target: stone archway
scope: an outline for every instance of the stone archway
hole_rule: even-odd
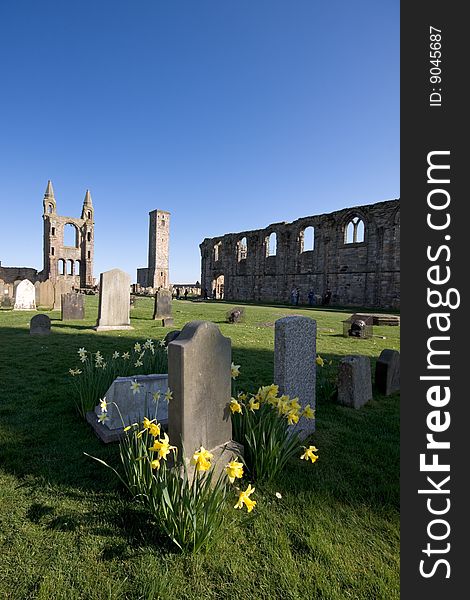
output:
[[[213,299],[220,299],[220,300],[224,299],[224,276],[223,274],[214,279],[212,283],[212,295]]]

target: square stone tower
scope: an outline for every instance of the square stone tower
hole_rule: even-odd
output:
[[[149,212],[149,240],[148,263],[147,269],[138,269],[137,276],[138,283],[144,287],[169,289],[169,236],[170,212],[157,209]]]

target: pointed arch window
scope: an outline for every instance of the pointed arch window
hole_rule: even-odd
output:
[[[344,244],[359,243],[364,242],[365,236],[365,229],[364,222],[357,216],[350,219],[345,228],[344,235]]]

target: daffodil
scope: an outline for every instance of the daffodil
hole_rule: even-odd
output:
[[[100,407],[102,412],[107,412],[107,402],[105,396],[102,400],[101,398],[99,402],[100,403]]]
[[[159,391],[157,391],[153,393],[152,396],[154,402],[158,402],[161,396],[161,392]]]
[[[261,402],[265,402],[272,403],[277,396],[279,389],[278,385],[272,384],[271,385],[258,388],[257,396]]]
[[[214,456],[202,446],[201,446],[199,450],[194,453],[191,459],[191,464],[196,466],[196,470],[197,472],[210,470],[211,465],[210,461]]]
[[[243,475],[243,464],[239,462],[233,460],[227,464],[225,468],[225,471],[231,484],[234,482],[235,478],[241,478]]]
[[[323,358],[319,355],[318,355],[315,360],[316,364],[321,367],[323,367],[324,366],[324,362]]]
[[[232,398],[230,402],[230,406],[229,407],[232,413],[232,414],[237,413],[243,414],[242,413],[242,407],[240,403],[234,398]]]
[[[247,512],[251,512],[256,504],[256,501],[251,500],[249,497],[256,489],[249,484],[245,491],[240,491],[239,497],[237,502],[234,508],[242,508],[244,504],[247,508]]]
[[[169,387],[165,393],[165,397],[164,395],[166,401],[169,402],[173,399],[173,394]]]
[[[316,463],[315,462],[318,458],[318,456],[314,454],[314,452],[318,452],[318,449],[314,446],[309,446],[309,448],[304,447],[305,451],[303,455],[299,458],[306,460],[310,459],[312,463]]]
[[[151,461],[151,468],[154,469],[160,469],[160,461],[159,459],[155,459]]]
[[[301,406],[298,401],[298,397],[294,398],[295,399],[290,400],[290,408],[297,411],[301,409]]]
[[[101,412],[98,416],[98,422],[104,424],[108,419],[109,421],[109,417],[108,417],[106,412]]]
[[[134,380],[131,385],[131,388],[133,395],[140,392],[140,387],[141,389],[142,384]]]
[[[166,344],[165,345],[165,341],[163,338],[159,343],[160,347],[164,347]]]
[[[83,363],[85,359],[86,361],[87,350],[83,347],[81,348],[79,348],[78,351],[79,356]]]
[[[114,351],[113,355],[112,356],[112,357],[114,360],[119,358],[120,357],[120,353],[118,351]]]
[[[231,377],[232,379],[236,379],[239,376],[240,372],[240,365],[235,365],[232,361],[231,366]]]
[[[76,376],[81,374],[83,372],[79,369],[69,369],[69,374],[72,376]]]
[[[122,358],[125,360],[129,360],[130,356],[129,352],[126,352],[122,354]]]
[[[260,405],[260,403],[256,401],[254,397],[251,397],[248,403],[248,407],[252,412],[259,409]]]
[[[299,415],[298,411],[292,410],[290,410],[287,414],[287,420],[289,425],[292,425],[298,423],[299,419]]]
[[[276,492],[275,494],[276,498],[281,499],[282,499],[282,496],[280,492]]]
[[[133,366],[138,367],[143,365],[143,363],[139,358],[135,363],[135,365]]]
[[[311,408],[309,404],[307,405],[306,405],[303,411],[302,416],[303,416],[308,419],[314,419],[315,417],[315,411]]]
[[[158,456],[161,460],[162,457],[165,460],[170,451],[177,448],[169,444],[169,437],[165,432],[163,439],[155,440],[153,446],[149,448],[152,451],[158,452]]]
[[[141,344],[138,342],[136,342],[134,346],[134,351],[140,353],[141,351]]]
[[[153,340],[151,339],[147,339],[145,343],[144,342],[144,347],[150,349],[153,347]]]

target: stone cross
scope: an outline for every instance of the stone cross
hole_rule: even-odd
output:
[[[359,408],[372,399],[372,389],[370,359],[366,356],[356,355],[351,355],[343,358],[340,363],[338,374],[338,403],[347,406],[355,408]]]
[[[222,469],[230,458],[226,455],[228,442],[233,450],[231,419],[229,407],[231,395],[231,340],[223,336],[217,326],[212,322],[194,321],[186,324],[177,338],[168,345],[169,386],[174,398],[169,403],[168,421],[170,442],[178,447],[180,453],[183,447],[187,458],[191,457],[194,451],[202,445],[220,459]]]
[[[397,351],[389,349],[384,349],[377,360],[375,374],[375,384],[379,392],[387,396],[392,394],[400,390],[400,353]]]
[[[308,317],[298,316],[289,316],[276,320],[275,325],[274,362],[274,383],[279,386],[279,393],[290,395],[291,399],[297,397],[302,408],[308,405],[315,410],[316,394],[316,321]],[[301,418],[295,427],[301,438],[305,438],[315,430],[315,420]]]
[[[15,294],[15,299],[14,310],[36,310],[35,295],[35,290],[34,286],[28,279],[24,279],[16,285]]]
[[[84,294],[74,293],[76,292],[71,292],[66,294],[62,294],[61,301],[61,317],[63,321],[70,320],[81,320],[85,318],[84,301]]]
[[[97,331],[108,330],[121,330],[134,329],[130,325],[130,276],[126,273],[118,269],[114,269],[100,274],[100,287],[98,317],[97,323],[95,328]]]
[[[30,335],[49,335],[51,332],[51,322],[49,316],[44,314],[38,314],[33,317],[30,321]]]

